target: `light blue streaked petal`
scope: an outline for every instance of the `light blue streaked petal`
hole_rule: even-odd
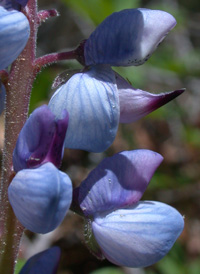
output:
[[[107,215],[103,215],[96,217],[92,224],[93,231],[96,239],[105,257],[115,264],[130,267],[145,267],[154,264],[165,256],[169,251],[183,230],[184,224],[183,218],[178,211],[167,205],[159,202],[149,201],[142,202],[139,202],[136,206],[118,210]]]
[[[176,21],[173,16],[166,12],[157,10],[144,9],[140,8],[138,9],[132,9],[124,10],[112,14],[108,17],[98,26],[85,43],[84,53],[86,65],[107,64],[114,66],[123,66],[140,65],[147,61],[158,45],[175,25]]]
[[[116,85],[114,72],[109,67],[103,66],[92,67],[92,68],[86,72],[76,74],[70,78],[68,82],[60,87],[53,96],[49,102],[49,106],[52,112],[59,118],[63,109],[67,110],[69,114],[69,122],[65,142],[65,148],[80,149],[95,152],[101,152],[107,149],[111,145],[115,138],[118,127],[119,117],[119,99]]]
[[[30,29],[28,20],[24,14],[15,10],[9,11],[8,11],[2,7],[0,7],[0,70],[1,70],[9,66],[18,56],[24,48],[27,42],[29,37]]]
[[[104,159],[88,176],[81,184],[79,188],[79,203],[82,210],[85,215],[94,216],[100,212],[103,212],[111,210],[115,210],[128,205],[132,205],[136,203],[140,200],[150,181],[155,171],[164,158],[159,154],[150,150],[140,149],[141,150],[125,151],[118,153],[111,157]]]
[[[47,163],[35,169],[25,169],[18,172],[12,181],[8,189],[8,194],[9,200],[16,216],[23,226],[33,232],[42,234],[47,233],[53,230],[61,223],[67,212],[71,203],[72,195],[72,186],[70,178],[64,173],[60,171],[51,163]]]

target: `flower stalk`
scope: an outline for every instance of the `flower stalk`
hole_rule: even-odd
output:
[[[0,189],[0,199],[1,217],[0,222],[1,232],[0,251],[1,249],[0,258],[0,273],[13,273],[19,248],[20,240],[24,229],[15,216],[8,201],[7,190],[9,185],[15,174],[13,170],[12,161],[12,156],[18,135],[27,118],[32,85],[35,77],[33,62],[34,64],[36,49],[35,50],[37,30],[36,20],[37,12],[37,0],[30,0],[23,12],[28,18],[30,25],[30,37],[24,50],[12,65],[8,78],[5,84],[7,97],[6,95],[5,128],[2,169],[2,175]]]

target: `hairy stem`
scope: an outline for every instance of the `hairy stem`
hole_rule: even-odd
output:
[[[8,80],[5,84],[6,88],[6,100],[5,123],[5,129],[2,170],[2,176],[0,188],[0,207],[1,211],[0,226],[1,233],[0,246],[0,273],[8,273],[6,274],[14,273],[14,269],[19,248],[20,240],[24,230],[16,218],[9,203],[7,193],[8,187],[15,174],[12,165],[12,155],[16,142],[19,133],[27,118],[31,91],[34,79],[36,75],[34,71],[35,50],[37,29],[37,0],[29,0],[28,4],[24,12],[29,20],[31,32],[29,40],[24,50],[13,64],[9,75]]]

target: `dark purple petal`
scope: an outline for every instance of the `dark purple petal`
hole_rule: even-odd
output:
[[[37,274],[35,273],[42,274],[56,274],[57,272],[59,262],[61,254],[60,248],[56,246],[51,248],[37,254],[31,257],[26,263],[21,270],[19,274]]]
[[[21,6],[25,7],[29,0],[15,0],[15,2],[19,3]]]
[[[125,206],[134,204],[139,201],[156,169],[160,164],[164,158],[159,154],[149,150],[142,149],[140,150],[126,151],[116,154],[112,157],[104,159],[89,175],[80,185],[79,194],[79,204],[85,216],[94,215],[94,216],[100,212],[115,210]]]
[[[130,123],[134,122],[152,112],[175,98],[181,94],[185,91],[185,89],[181,89],[169,92],[162,93],[158,94],[154,94],[138,89],[133,88],[126,80],[117,74],[116,75],[116,80],[119,94],[120,108],[120,123]]]
[[[36,167],[47,162],[52,162],[55,166],[59,167],[61,163],[63,149],[63,145],[65,137],[68,124],[68,115],[67,111],[63,111],[63,119],[56,120],[54,115],[46,105],[43,105],[35,110],[30,116],[26,122],[19,135],[15,149],[13,155],[13,165],[16,172],[22,169],[31,168]]]

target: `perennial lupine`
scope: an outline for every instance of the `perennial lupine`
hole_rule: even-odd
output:
[[[37,233],[46,233],[55,229],[61,222],[64,218],[70,206],[72,197],[72,185],[69,176],[56,168],[60,167],[63,150],[63,144],[68,124],[68,113],[64,111],[62,119],[57,120],[46,105],[44,105],[35,110],[26,122],[19,135],[13,155],[13,159],[14,169],[17,173],[9,186],[8,193],[9,200],[18,219],[25,228]]]
[[[0,272],[13,273],[23,227],[37,233],[47,233],[55,229],[63,220],[70,206],[85,219],[85,235],[87,245],[98,258],[106,258],[116,264],[131,267],[144,267],[159,261],[171,248],[183,229],[183,218],[176,210],[165,204],[153,201],[140,201],[143,194],[156,169],[163,159],[161,155],[149,150],[124,151],[102,161],[74,191],[72,205],[72,184],[68,175],[59,170],[65,148],[77,148],[97,152],[105,151],[114,141],[119,123],[132,123],[168,102],[183,92],[183,89],[156,95],[134,88],[110,67],[119,66],[141,65],[147,60],[166,35],[176,24],[174,17],[166,12],[144,9],[131,9],[112,14],[101,23],[86,41],[81,43],[77,49],[71,52],[51,54],[36,58],[36,39],[38,27],[42,21],[58,14],[55,10],[37,12],[37,0],[0,0],[0,80],[0,101],[0,113],[4,107],[5,93],[7,98],[5,121],[5,141],[3,157],[2,180],[0,195],[1,216],[0,221],[0,248]],[[38,108],[27,118],[29,100],[34,79],[43,66],[62,59],[76,59],[85,67],[82,71],[75,74],[55,92],[49,103]],[[61,252],[55,247],[31,257],[20,273],[56,273]],[[30,34],[29,45],[23,50],[27,43]]]
[[[61,117],[62,110],[66,108],[70,115],[68,131],[66,135],[65,144],[65,148],[82,149],[94,152],[101,152],[107,149],[111,145],[115,138],[119,123],[129,123],[137,120],[148,114],[181,94],[184,90],[182,89],[171,92],[158,94],[151,94],[142,90],[133,88],[128,82],[113,71],[110,66],[123,66],[140,65],[147,61],[153,52],[171,29],[176,25],[176,21],[173,16],[163,11],[143,9],[132,9],[125,10],[112,14],[101,23],[86,41],[81,44],[77,51],[80,54],[78,58],[86,67],[83,72],[78,73],[73,76],[55,92],[50,101],[49,106],[52,111],[57,117]]]
[[[173,208],[165,204],[154,201],[140,201],[141,198],[149,183],[156,169],[164,158],[158,153],[148,150],[136,150],[134,151],[124,151],[102,161],[88,176],[74,192],[74,207],[77,208],[79,204],[85,219],[85,238],[88,246],[94,254],[101,258],[105,257],[115,264],[130,267],[144,267],[155,263],[168,253],[176,240],[182,232],[184,224],[183,217]]]

